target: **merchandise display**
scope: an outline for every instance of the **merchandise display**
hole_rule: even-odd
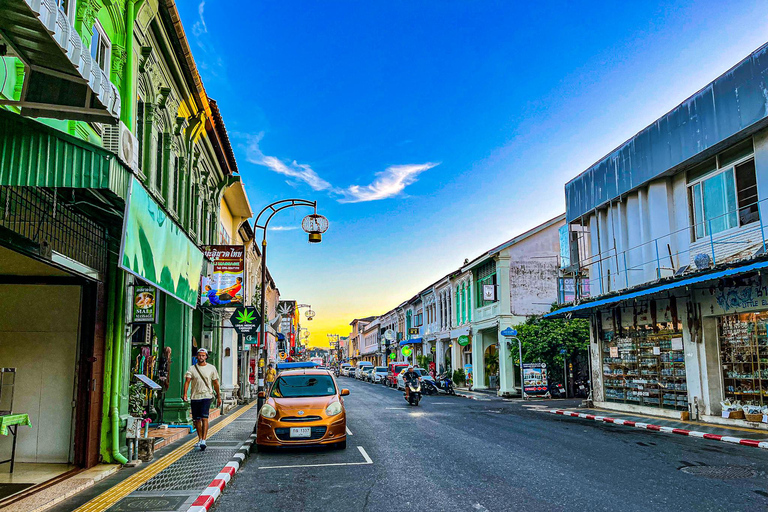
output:
[[[718,328],[720,347],[720,359],[723,375],[724,397],[731,402],[739,401],[746,405],[762,406],[768,404],[768,315],[768,312],[744,313],[718,317]]]
[[[687,410],[688,406],[685,364],[682,342],[682,331],[668,327],[673,323],[662,326],[643,325],[624,328],[620,336],[613,331],[603,332],[603,367],[605,396],[607,401],[679,410]]]

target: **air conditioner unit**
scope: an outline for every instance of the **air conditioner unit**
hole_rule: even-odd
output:
[[[117,155],[120,160],[134,171],[139,171],[138,152],[138,141],[134,134],[122,122],[117,125],[103,125],[103,134],[102,139],[104,148]]]

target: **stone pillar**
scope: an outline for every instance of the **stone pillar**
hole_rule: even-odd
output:
[[[499,308],[500,315],[510,315],[512,312],[511,295],[510,278],[510,256],[504,252],[497,257],[496,266],[496,276],[498,288],[497,289],[498,295],[497,299],[499,302],[500,310]]]
[[[512,326],[508,324],[500,324],[497,331],[497,336],[499,348],[499,370],[500,388],[498,392],[498,396],[511,396],[517,394],[516,385],[518,378],[516,374],[514,362],[515,356],[518,352],[517,344],[513,339],[508,347],[509,339],[501,335],[501,331],[508,327]]]
[[[473,384],[473,389],[487,389],[485,384],[484,355],[485,346],[484,339],[485,337],[481,331],[476,331],[472,340],[472,362]]]
[[[231,327],[231,323],[228,319],[224,319],[224,329],[222,329],[222,347],[223,351],[221,355],[220,382],[223,400],[231,400],[235,392],[239,387],[237,380],[238,370],[237,366],[238,360],[237,334]]]

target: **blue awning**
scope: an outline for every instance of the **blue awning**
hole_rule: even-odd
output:
[[[412,344],[421,344],[423,340],[422,338],[413,338],[415,339],[404,340],[400,341],[399,345],[402,346]]]
[[[577,316],[587,316],[588,311],[599,307],[664,291],[678,288],[698,283],[740,274],[761,269],[768,267],[768,261],[761,261],[756,263],[715,272],[711,272],[704,274],[691,277],[644,289],[639,291],[618,295],[608,298],[602,299],[564,308],[545,314],[543,318],[559,318],[564,316],[569,313],[580,312],[583,314]]]

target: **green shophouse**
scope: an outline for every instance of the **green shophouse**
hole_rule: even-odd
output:
[[[17,461],[89,467],[101,461],[126,461],[125,423],[129,415],[128,395],[133,373],[143,373],[167,385],[148,413],[166,422],[188,423],[188,405],[181,401],[181,379],[191,360],[193,341],[212,350],[217,363],[220,340],[216,322],[196,308],[200,273],[204,266],[200,245],[218,242],[218,211],[224,189],[238,180],[236,162],[219,114],[206,95],[173,0],[0,0],[0,85],[0,294],[0,366],[17,368],[13,411],[29,413],[33,428],[19,431]],[[145,323],[135,323],[132,307],[137,286],[157,286],[155,319]],[[0,439],[0,458],[9,450],[9,439]],[[170,352],[170,365],[160,360]]]

